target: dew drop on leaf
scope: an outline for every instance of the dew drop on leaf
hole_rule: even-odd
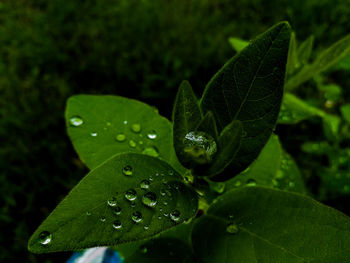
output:
[[[192,131],[185,135],[185,137],[183,141],[184,145],[184,151],[187,156],[197,163],[202,164],[209,163],[212,159],[217,150],[217,145],[213,137],[208,134],[204,132],[196,131]]]
[[[157,148],[153,146],[145,148],[142,152],[142,154],[145,154],[150,156],[157,157],[159,156],[159,152]]]
[[[139,133],[141,130],[141,125],[137,123],[131,125],[131,130],[135,133]]]
[[[230,234],[237,234],[239,230],[238,226],[235,224],[229,224],[226,228],[226,232]]]
[[[136,223],[138,223],[142,221],[142,216],[141,212],[136,211],[136,212],[133,213],[131,218],[133,222],[134,221]]]
[[[49,244],[51,242],[52,238],[52,234],[50,232],[46,231],[42,231],[39,235],[39,239],[38,240],[40,244],[45,245]]]
[[[89,211],[85,213],[87,214],[85,215],[90,216],[91,214],[91,212]]]
[[[142,199],[142,203],[147,206],[150,207],[155,207],[157,203],[157,198],[156,194],[152,192],[149,192],[145,194]]]
[[[141,246],[140,249],[141,253],[146,254],[148,250],[146,246]]]
[[[105,217],[101,217],[100,220],[101,222],[105,222],[106,220],[106,218]]]
[[[136,191],[134,189],[130,189],[126,191],[125,194],[125,198],[130,201],[132,201],[136,199],[137,198]]]
[[[126,138],[125,134],[119,133],[121,134],[117,134],[115,138],[116,140],[116,141],[120,142],[124,142],[126,139]]]
[[[140,187],[143,189],[148,189],[150,186],[150,182],[147,180],[142,180],[140,184]]]
[[[122,171],[125,176],[131,176],[133,174],[133,170],[132,166],[128,165],[127,165],[123,167]]]
[[[90,133],[91,138],[92,137],[96,137],[98,134],[95,132],[91,132],[93,133]]]
[[[114,197],[110,198],[112,199],[107,200],[107,202],[108,206],[113,207],[115,207],[117,204],[117,199]]]
[[[122,224],[120,220],[116,220],[112,223],[114,224],[112,225],[114,229],[121,229],[122,228]]]
[[[137,145],[135,141],[134,140],[130,140],[129,142],[129,146],[133,148],[135,148]]]
[[[120,215],[122,210],[121,207],[117,206],[118,207],[114,207],[113,212],[115,215]]]
[[[289,185],[290,188],[294,188],[295,186],[295,182],[291,181],[290,180]]]
[[[123,123],[124,124],[126,125],[128,123],[127,120],[124,120]]]
[[[180,217],[180,212],[177,210],[175,210],[171,212],[170,215],[170,219],[176,222],[179,221]]]
[[[246,186],[256,186],[256,181],[253,179],[248,179],[246,182]]]
[[[80,126],[84,123],[82,118],[78,116],[73,116],[75,117],[71,117],[69,121],[70,125],[74,127],[76,127]]]
[[[147,133],[147,137],[152,140],[157,138],[157,134],[155,130],[151,130],[151,131]]]

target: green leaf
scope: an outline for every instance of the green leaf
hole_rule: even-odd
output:
[[[218,140],[219,150],[213,162],[207,170],[205,174],[212,176],[210,180],[216,181],[218,177],[220,182],[221,174],[228,165],[233,161],[236,156],[237,152],[239,151],[242,133],[242,125],[240,121],[234,120],[222,131]]]
[[[350,104],[345,104],[341,106],[340,109],[342,116],[347,123],[350,124]]]
[[[96,246],[112,246],[151,237],[165,230],[173,227],[191,218],[196,214],[197,206],[197,197],[195,192],[182,183],[182,177],[165,162],[150,156],[133,153],[115,155],[84,177],[81,181],[56,208],[34,233],[29,242],[29,250],[36,253],[43,253],[57,251],[73,250]],[[44,230],[52,234],[52,241],[45,245],[41,244],[40,239]]]
[[[194,263],[194,258],[191,249],[188,245],[181,241],[177,239],[169,238],[161,238],[149,241],[141,246],[134,254],[130,256],[125,259],[124,263],[133,263],[137,262],[148,263],[165,263],[163,262],[172,263]]]
[[[285,90],[291,90],[300,85],[314,76],[326,70],[338,62],[347,55],[350,51],[350,35],[347,36],[340,40],[324,51],[323,51],[311,65],[306,66],[299,72],[296,75],[289,79],[285,85]]]
[[[286,73],[287,77],[288,77],[293,74],[299,62],[298,61],[297,46],[296,42],[295,33],[293,32],[292,31],[291,35],[288,52],[288,57],[286,67]]]
[[[301,43],[297,50],[298,58],[301,65],[300,66],[307,64],[311,55],[312,49],[313,47],[314,37],[312,34],[311,36]]]
[[[174,106],[173,113],[173,120],[174,124],[173,129],[173,138],[175,150],[177,156],[181,163],[186,167],[191,167],[191,162],[192,160],[188,154],[184,150],[186,146],[184,141],[186,136],[189,132],[194,131],[202,118],[201,112],[198,103],[197,99],[190,85],[187,81],[183,81],[180,86],[177,94]]]
[[[248,46],[249,42],[241,39],[240,38],[230,37],[229,40],[229,42],[236,52],[240,52],[242,50],[247,46]]]
[[[172,124],[165,118],[160,116],[155,108],[138,101],[126,98],[115,96],[104,96],[78,95],[69,98],[65,114],[68,134],[81,160],[91,169],[93,169],[112,156],[118,153],[132,152],[148,154],[154,156],[158,156],[168,162],[181,173],[184,169],[177,160],[173,147],[172,136]]]
[[[196,131],[201,131],[205,132],[211,136],[216,140],[217,140],[218,134],[216,123],[213,113],[209,111],[206,114],[196,128]]]
[[[267,141],[275,125],[279,110],[283,92],[283,84],[290,37],[290,27],[288,23],[283,22],[276,25],[258,37],[253,41],[243,50],[226,63],[220,71],[214,75],[208,84],[203,94],[200,104],[203,112],[212,111],[217,122],[218,130],[220,132],[230,123],[234,120],[240,120],[243,125],[244,135],[239,152],[229,168],[229,175],[233,176],[246,168],[258,155],[264,145]]]
[[[226,182],[226,189],[228,190],[239,187],[248,186],[263,186],[302,193],[306,193],[306,191],[302,177],[302,176],[295,162],[290,155],[285,152],[282,148],[277,135],[273,134],[263,149],[258,157],[247,170]]]
[[[350,220],[345,215],[310,198],[296,193],[259,187],[244,187],[229,192],[221,196],[208,210],[207,214],[196,221],[192,236],[195,253],[205,262],[235,263],[278,262],[288,263],[321,262],[333,263],[350,261]]]

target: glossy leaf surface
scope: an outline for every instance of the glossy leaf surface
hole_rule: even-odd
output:
[[[141,154],[129,153],[114,156],[88,174],[69,194],[56,208],[34,233],[29,242],[29,250],[36,253],[43,253],[57,251],[73,250],[96,246],[112,246],[132,241],[148,238],[173,227],[187,220],[196,214],[197,208],[197,197],[195,192],[182,183],[182,177],[166,163],[156,158]],[[52,241],[46,244],[41,244],[41,234],[46,231],[52,235]]]

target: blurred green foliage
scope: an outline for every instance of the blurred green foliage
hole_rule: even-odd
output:
[[[43,256],[33,255],[25,250],[29,236],[60,200],[76,183],[87,170],[76,157],[66,135],[63,116],[66,100],[70,95],[79,93],[116,94],[142,100],[159,108],[161,114],[170,117],[171,106],[178,84],[184,79],[190,79],[196,93],[202,92],[204,85],[226,60],[234,54],[227,40],[231,36],[249,39],[281,20],[289,20],[299,39],[305,39],[312,33],[315,37],[315,51],[311,57],[350,32],[349,13],[350,0],[268,1],[258,0],[181,0],[122,0],[116,1],[98,0],[49,0],[6,0],[0,2],[0,134],[1,138],[0,157],[0,189],[2,193],[0,219],[1,230],[0,262],[31,262],[63,262],[69,255],[64,253]],[[319,176],[314,174],[321,162],[327,168],[330,164],[327,156],[311,155],[301,151],[301,145],[309,141],[321,141],[325,139],[319,128],[321,124],[317,118],[292,126],[277,128],[284,146],[294,157],[309,181],[310,189],[317,193]],[[306,83],[302,89],[298,89],[297,94],[328,113],[339,115],[341,106],[350,99],[350,74],[344,61],[339,66],[341,70],[335,68],[322,77],[322,87],[314,81]],[[330,108],[324,102],[335,93],[326,87],[335,84],[341,88],[342,94]],[[337,154],[350,147],[349,137],[335,144],[340,150]],[[349,171],[346,163],[344,173]]]

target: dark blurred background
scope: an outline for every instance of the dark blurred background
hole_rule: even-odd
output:
[[[350,0],[268,0],[119,0],[115,1],[105,0],[1,0],[0,5],[0,185],[1,201],[0,224],[1,228],[0,243],[0,262],[64,262],[71,253],[57,253],[46,255],[35,255],[27,252],[27,242],[31,234],[49,213],[87,171],[77,157],[66,134],[64,118],[65,102],[69,96],[80,93],[99,94],[115,94],[138,99],[159,108],[161,114],[169,118],[174,97],[181,80],[188,79],[199,96],[211,76],[235,53],[228,41],[228,37],[252,38],[281,20],[289,20],[299,39],[304,40],[312,33],[315,37],[315,54],[350,32]],[[336,82],[346,88],[350,83],[350,71],[331,75]],[[290,136],[291,129],[280,129],[280,136]],[[345,100],[350,97],[345,91]],[[298,159],[296,151],[293,156]]]

